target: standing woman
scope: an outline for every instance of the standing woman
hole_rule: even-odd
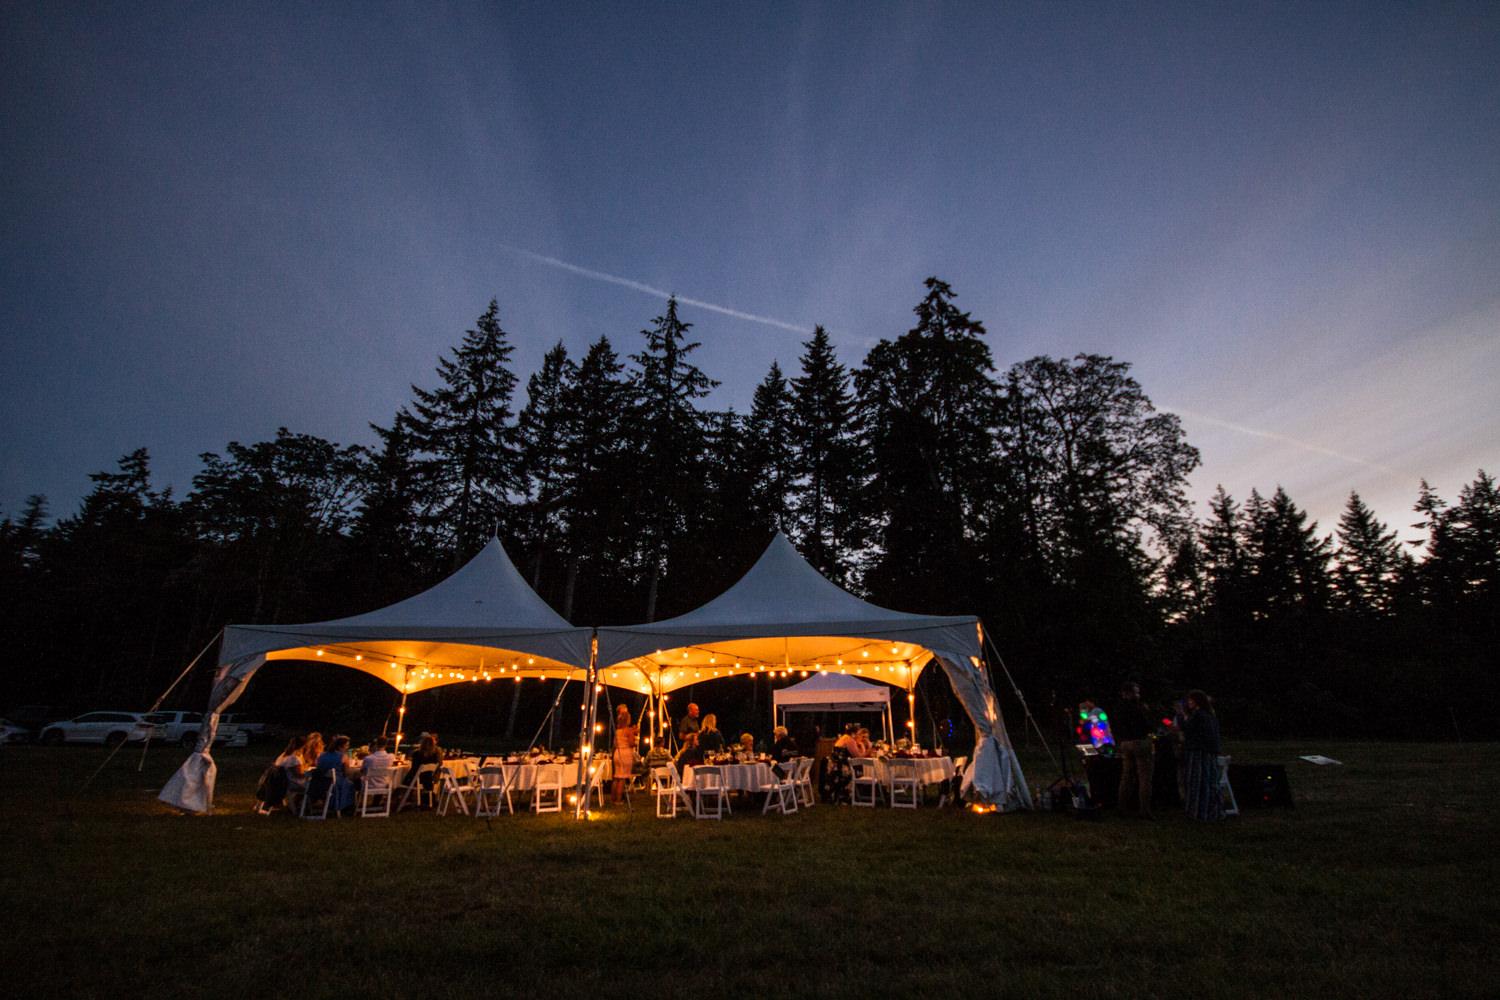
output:
[[[1185,811],[1190,818],[1208,822],[1221,820],[1223,816],[1223,803],[1219,785],[1218,757],[1221,753],[1220,730],[1210,699],[1202,690],[1189,691],[1185,699],[1186,717],[1183,724],[1183,746],[1185,757]]]
[[[702,717],[701,729],[699,733],[699,745],[706,754],[722,752],[724,748],[724,739],[722,733],[718,730],[716,714],[708,713]]]
[[[623,703],[618,706],[615,727],[615,738],[612,762],[613,772],[611,799],[613,803],[618,804],[622,801],[625,786],[632,778],[636,760],[636,750],[639,740],[639,727],[633,723],[630,708]]]

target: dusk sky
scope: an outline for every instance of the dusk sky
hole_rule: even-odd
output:
[[[743,411],[773,358],[792,369],[813,324],[824,324],[851,366],[878,340],[908,330],[926,276],[941,275],[986,326],[1000,367],[1039,354],[1105,353],[1127,361],[1153,401],[1178,412],[1203,458],[1193,495],[1284,487],[1330,531],[1350,488],[1403,529],[1422,476],[1449,498],[1481,468],[1500,474],[1500,5],[1210,5],[465,5],[458,8],[259,5],[235,15],[215,6],[6,4],[0,11],[0,421],[0,512],[15,513],[28,493],[47,493],[55,516],[73,512],[91,473],[141,445],[150,448],[159,482],[186,494],[199,452],[270,437],[279,425],[349,443],[370,443],[369,421],[386,422],[495,296],[523,379],[558,339],[576,353],[604,333],[626,354],[673,291],[703,344],[699,364],[722,383],[710,403]]]

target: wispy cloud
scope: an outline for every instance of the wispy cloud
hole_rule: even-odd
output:
[[[500,248],[523,258],[584,277],[630,289],[663,299],[671,298],[675,294],[636,280],[588,268],[553,257],[501,243]],[[799,334],[810,334],[812,327],[806,324],[800,325],[763,315],[755,314],[681,295],[675,295],[677,302],[726,316]]]
[[[1234,431],[1245,435],[1278,442],[1308,452],[1334,458],[1355,465],[1389,474],[1413,479],[1417,478],[1399,470],[1317,444],[1275,432],[1243,425],[1178,407],[1162,405],[1157,408],[1189,419]]]

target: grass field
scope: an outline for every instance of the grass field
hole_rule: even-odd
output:
[[[12,997],[427,996],[946,996],[1218,996],[1413,997],[1496,996],[1500,932],[1496,745],[1237,744],[1236,759],[1288,764],[1298,807],[1203,827],[1178,817],[1081,823],[1062,816],[873,811],[823,806],[788,817],[738,816],[721,824],[654,820],[648,800],[590,822],[524,815],[486,822],[427,814],[317,824],[252,814],[250,793],[266,752],[226,751],[220,757],[220,811],[209,817],[180,817],[155,803],[154,793],[180,760],[177,751],[154,751],[139,774],[139,752],[121,752],[85,793],[76,792],[105,751],[19,747],[0,750],[0,992]],[[1313,767],[1294,758],[1316,751],[1344,760],[1344,767]]]

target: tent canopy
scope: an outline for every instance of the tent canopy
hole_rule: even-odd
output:
[[[778,533],[753,567],[728,591],[692,612],[655,623],[598,629],[599,657],[603,679],[614,684],[631,675],[653,679],[663,693],[718,677],[786,670],[852,675],[908,688],[936,650],[943,649],[965,660],[979,655],[978,619],[972,616],[932,616],[893,611],[862,600],[831,583],[806,562],[783,534]]]
[[[416,692],[448,684],[522,676],[585,679],[592,631],[570,625],[528,586],[495,538],[490,540],[482,550],[452,575],[426,591],[379,610],[332,621],[294,625],[230,625],[225,631],[219,662],[234,663],[256,655],[271,660],[309,660],[335,663],[373,675],[401,691]]]
[[[868,683],[858,678],[840,674],[820,673],[794,685],[773,691],[773,704],[775,709],[788,712],[803,711],[884,711],[890,704],[890,688],[884,685]]]

